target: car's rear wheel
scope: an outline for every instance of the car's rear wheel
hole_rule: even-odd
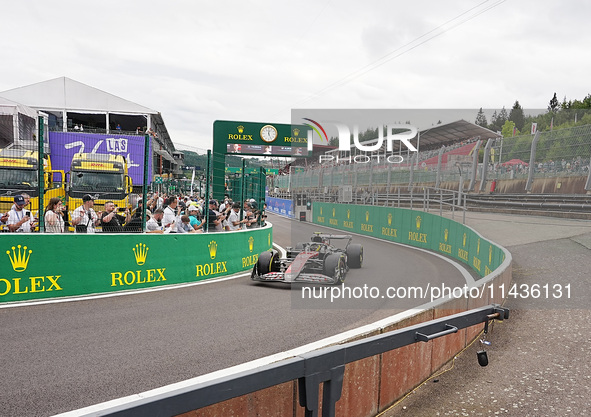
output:
[[[271,272],[279,272],[279,257],[278,252],[274,251],[268,251],[260,254],[257,263],[257,271],[259,275],[264,275]]]
[[[350,244],[347,248],[346,252],[347,254],[347,263],[350,268],[361,268],[363,261],[363,248],[361,244]]]
[[[323,274],[327,276],[335,278],[335,284],[338,284],[344,282],[346,271],[345,263],[344,258],[341,254],[334,253],[329,255],[324,259],[323,270]]]

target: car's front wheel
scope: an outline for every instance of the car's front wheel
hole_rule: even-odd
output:
[[[279,265],[279,256],[278,252],[273,250],[273,251],[262,252],[259,256],[256,267],[257,267],[257,271],[259,275],[264,275],[270,272],[277,272],[280,270]]]
[[[346,269],[344,258],[341,254],[335,253],[329,255],[324,259],[323,270],[323,274],[330,277],[333,277],[335,281],[333,282],[336,284],[343,283],[345,279]]]

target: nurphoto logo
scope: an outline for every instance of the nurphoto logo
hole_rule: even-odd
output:
[[[338,150],[341,152],[348,152],[348,156],[344,156],[325,154],[319,156],[319,162],[341,162],[356,163],[383,162],[399,164],[404,161],[404,157],[400,154],[396,155],[392,154],[394,150],[393,142],[401,142],[397,149],[401,150],[403,145],[410,152],[418,152],[417,148],[411,143],[411,139],[417,137],[418,129],[414,125],[393,123],[386,125],[386,138],[384,138],[384,133],[382,128],[378,129],[378,139],[362,142],[359,141],[359,124],[352,125],[353,134],[351,136],[351,129],[346,124],[339,122],[323,122],[323,124],[309,118],[302,118],[308,122],[303,124],[309,127],[307,141],[307,149],[309,152],[313,151],[313,141],[315,132],[322,142],[330,143],[325,127],[331,126],[337,129],[338,135]],[[360,152],[355,155],[351,155],[352,145]],[[386,147],[385,152],[379,152],[382,148],[385,139]]]

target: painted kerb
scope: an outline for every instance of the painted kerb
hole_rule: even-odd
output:
[[[234,232],[199,234],[45,234],[3,233],[0,239],[0,257],[4,257],[0,265],[0,303],[113,292],[192,282],[228,275],[250,269],[258,259],[258,254],[270,249],[273,241],[272,225],[265,228]]]

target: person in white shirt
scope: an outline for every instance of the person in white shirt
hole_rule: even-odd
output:
[[[24,208],[26,204],[25,198],[21,195],[14,196],[14,204],[12,208],[9,213],[6,223],[8,227],[10,232],[23,232],[27,233],[31,232],[31,228],[32,220],[30,211],[25,211]]]
[[[50,199],[50,200],[45,210],[44,221],[45,219],[45,229],[46,233],[64,233],[65,227],[64,219],[63,217],[65,208],[60,198],[58,197],[54,197]]]
[[[146,233],[163,233],[163,226],[158,222],[162,221],[164,212],[162,209],[156,209],[150,217],[146,224]]]
[[[164,209],[164,214],[162,222],[162,226],[166,229],[170,228],[170,233],[175,233],[178,224],[177,217],[178,216],[177,209],[178,201],[176,196],[169,197],[167,208]]]
[[[100,220],[93,208],[94,204],[94,199],[91,195],[87,194],[82,197],[83,204],[75,209],[73,213],[71,222],[76,228],[76,233],[96,233],[96,227]]]
[[[230,231],[234,231],[243,229],[247,228],[245,224],[247,221],[244,217],[240,221],[240,216],[241,212],[240,207],[240,203],[237,202],[232,205],[232,209],[229,215],[227,220],[228,222],[228,226]]]

